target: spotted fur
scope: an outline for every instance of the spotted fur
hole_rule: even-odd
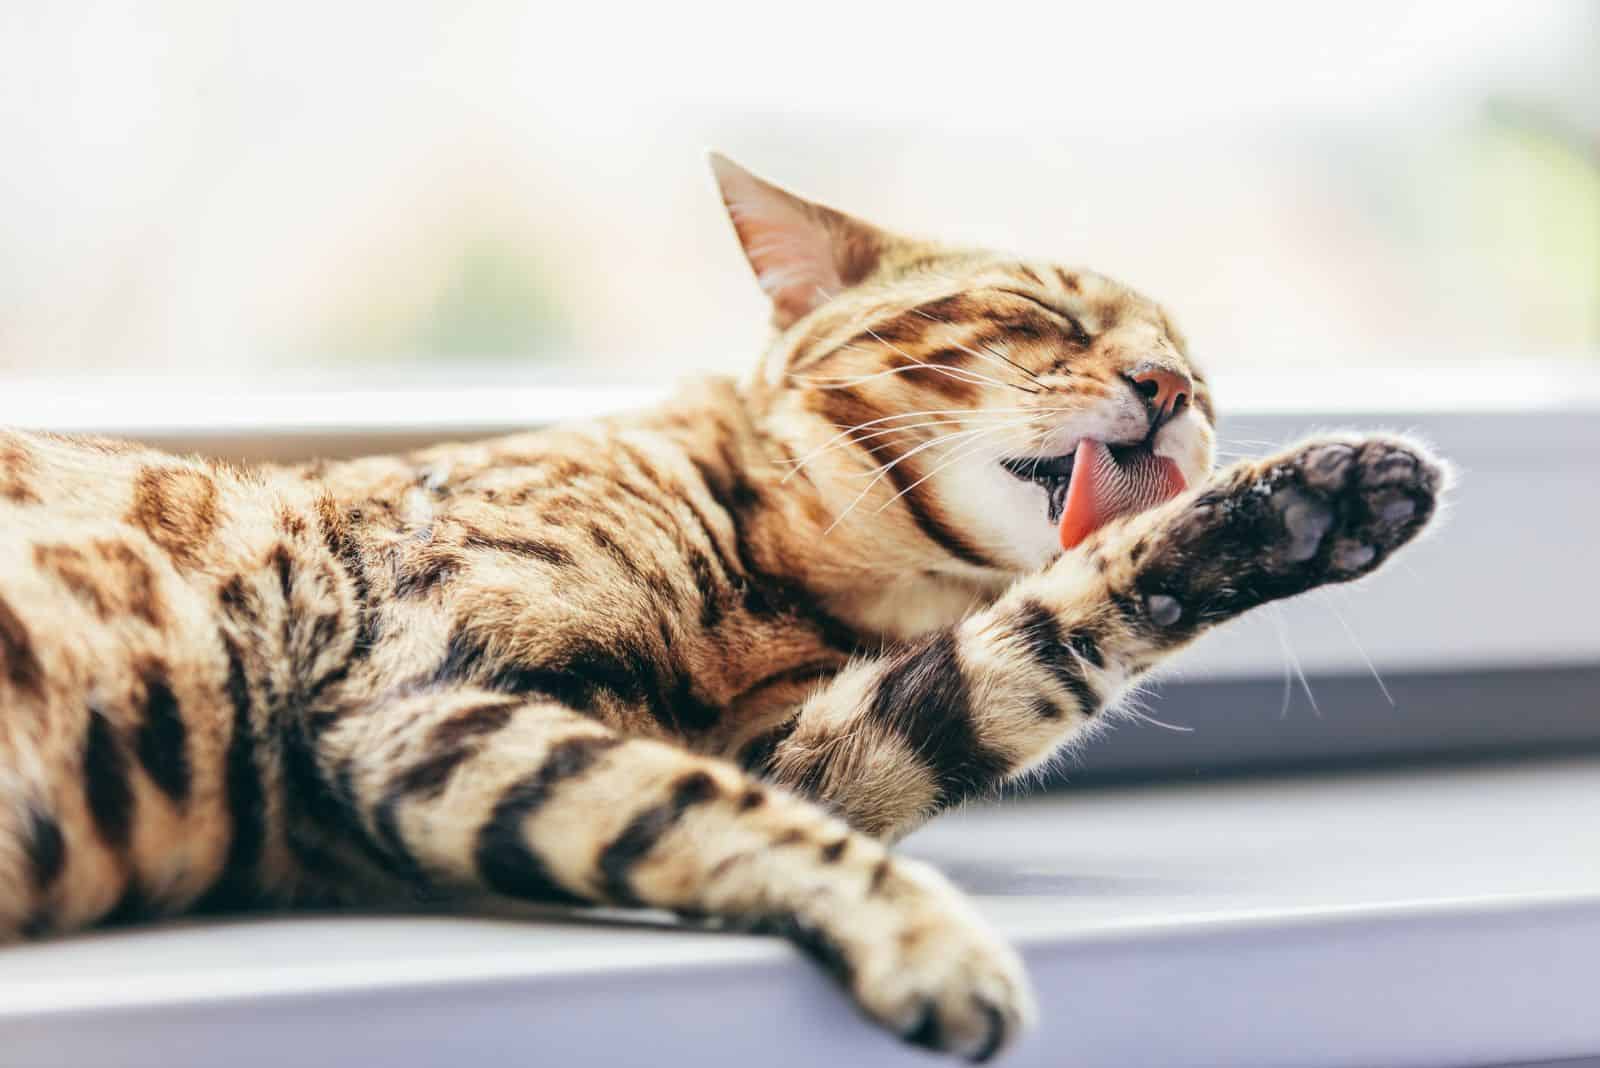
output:
[[[1258,604],[1369,572],[1426,524],[1442,486],[1439,466],[1414,444],[1383,438],[1319,440],[1212,476],[1210,391],[1164,311],[1096,273],[904,239],[789,195],[718,159],[717,174],[747,256],[773,299],[776,339],[750,380],[701,382],[654,412],[394,457],[246,470],[117,443],[18,431],[0,434],[0,936],[33,937],[175,913],[483,891],[547,901],[658,907],[788,935],[835,974],[867,1013],[911,1042],[984,1059],[1013,1039],[1034,1014],[1021,965],[935,872],[894,855],[885,845],[942,809],[991,792],[1057,754],[1134,680],[1195,635]],[[998,460],[1063,454],[1079,437],[1142,442],[1181,468],[1195,490],[1059,553],[1043,490],[1011,475]],[[1151,365],[1188,384],[1185,406],[1157,413],[1135,375]]]

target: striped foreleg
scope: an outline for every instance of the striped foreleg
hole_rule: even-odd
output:
[[[1370,573],[1427,524],[1445,480],[1441,467],[1423,449],[1399,439],[1377,438],[1313,440],[1272,458],[1235,465],[1201,490],[1104,528],[1043,572],[1022,580],[989,608],[887,656],[853,665],[808,699],[788,722],[746,746],[740,761],[757,775],[819,801],[862,831],[893,839],[941,809],[986,792],[1044,763],[1077,736],[1131,681],[1208,629],[1260,604]]]

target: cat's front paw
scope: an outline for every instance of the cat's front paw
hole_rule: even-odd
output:
[[[865,1013],[908,1043],[980,1062],[989,1061],[1033,1024],[1036,1014],[1034,999],[1019,956],[978,917],[961,895],[930,867],[895,857],[877,878],[866,900],[849,906],[825,925],[826,938],[793,934],[837,973]]]
[[[1137,586],[1148,614],[1160,627],[1218,618],[1329,583],[1348,581],[1371,572],[1427,525],[1447,484],[1446,466],[1421,445],[1387,436],[1316,439],[1275,457],[1235,470],[1229,478],[1201,493],[1173,524],[1139,574]]]
[[[1278,525],[1263,545],[1262,566],[1275,573],[1298,573],[1311,585],[1350,579],[1375,569],[1396,549],[1413,538],[1431,518],[1444,482],[1444,466],[1421,447],[1395,438],[1375,437],[1362,440],[1321,440],[1304,445],[1271,463],[1248,492],[1266,492]]]

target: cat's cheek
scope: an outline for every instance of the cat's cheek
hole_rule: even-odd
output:
[[[1035,571],[1045,566],[1060,553],[1056,526],[1049,520],[1047,492],[1041,487],[1018,480],[1007,473],[997,464],[985,459],[962,465],[940,490],[948,495],[963,526],[982,533],[981,541],[1000,548],[1006,561],[1018,571]]]

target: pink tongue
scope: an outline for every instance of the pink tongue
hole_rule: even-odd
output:
[[[1069,551],[1096,530],[1114,519],[1150,508],[1181,493],[1187,485],[1173,460],[1143,452],[1120,464],[1108,448],[1098,441],[1083,439],[1076,450],[1072,475],[1059,529],[1062,548]]]

